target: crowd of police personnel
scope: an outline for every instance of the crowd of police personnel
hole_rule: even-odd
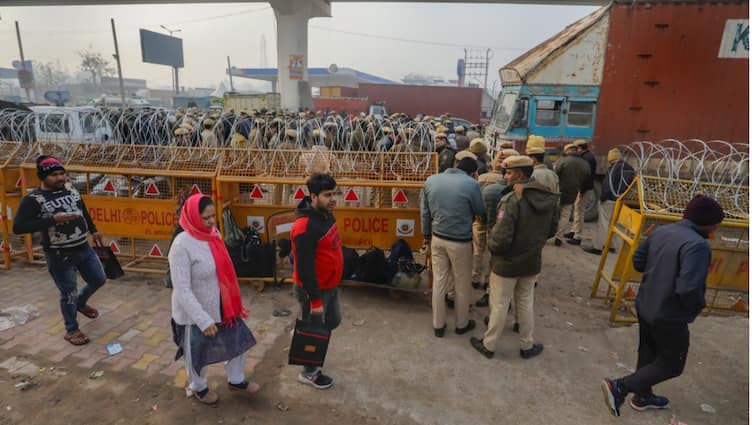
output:
[[[470,343],[478,352],[489,358],[493,357],[511,306],[514,317],[514,331],[519,333],[520,357],[529,359],[542,353],[544,346],[534,340],[534,291],[542,265],[541,253],[546,241],[553,238],[555,246],[562,247],[564,238],[570,245],[581,245],[585,209],[593,202],[596,167],[596,160],[585,140],[577,140],[563,147],[563,152],[553,164],[546,156],[546,146],[544,137],[530,136],[522,152],[515,150],[513,142],[505,142],[494,153],[481,138],[472,138],[467,149],[459,149],[457,134],[455,147],[447,134],[438,131],[435,135],[435,144],[441,166],[440,173],[428,178],[422,192],[422,232],[431,249],[434,282],[432,299],[434,332],[436,337],[444,337],[446,329],[446,310],[449,306],[455,310],[455,333],[461,335],[473,330],[477,324],[468,317],[471,303],[490,310],[485,320],[486,329],[482,338],[471,337]],[[634,171],[623,159],[620,150],[612,149],[608,155],[610,167],[600,193],[599,231],[591,246],[582,247],[589,253],[600,254],[607,239],[608,224],[615,201],[633,179]],[[488,290],[476,303],[472,298],[472,288]]]
[[[319,111],[291,112],[256,110],[213,112],[188,109],[179,110],[171,120],[173,138],[171,143],[178,146],[249,148],[258,149],[307,149],[318,146],[331,150],[350,151],[431,152],[434,148],[434,137],[439,134],[445,134],[454,148],[462,150],[470,147],[470,139],[480,137],[480,129],[475,123],[469,126],[455,125],[450,113],[439,116],[421,116],[412,118],[405,114],[393,114],[385,117],[362,114],[349,116]]]

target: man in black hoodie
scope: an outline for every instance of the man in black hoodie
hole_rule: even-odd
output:
[[[83,345],[89,342],[89,338],[80,331],[77,320],[77,311],[92,319],[98,317],[98,311],[87,304],[88,299],[105,283],[106,277],[99,259],[88,243],[90,233],[98,243],[102,245],[102,240],[78,192],[68,183],[63,165],[55,158],[43,155],[37,158],[37,174],[41,181],[41,186],[24,197],[19,206],[13,225],[13,233],[20,234],[40,232],[42,244],[49,272],[60,292],[60,305],[66,328],[65,340],[74,345]],[[77,291],[77,269],[86,283],[81,291]]]
[[[689,323],[693,322],[706,305],[705,294],[707,276],[711,258],[711,248],[706,240],[718,227],[724,218],[723,208],[713,199],[703,195],[697,195],[686,206],[683,220],[656,228],[637,249],[633,257],[634,268],[643,274],[636,301],[636,305],[639,324],[639,346],[636,372],[619,379],[604,379],[602,385],[605,401],[611,413],[619,417],[619,409],[629,392],[635,394],[630,404],[635,410],[662,409],[669,407],[669,398],[653,394],[653,386],[672,378],[680,376],[685,366],[689,345]]]
[[[332,213],[336,203],[336,180],[326,173],[317,173],[308,178],[307,185],[310,195],[304,198],[298,206],[296,213],[297,217],[291,230],[292,250],[294,261],[293,279],[295,284],[295,292],[302,309],[302,320],[324,320],[325,326],[332,330],[340,324],[341,314],[337,288],[341,281],[344,266],[341,242],[336,221]],[[324,374],[316,367],[305,366],[299,377],[299,381],[319,389],[327,389],[333,385],[333,380]]]

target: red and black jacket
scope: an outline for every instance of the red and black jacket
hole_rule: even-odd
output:
[[[298,206],[296,213],[297,217],[291,231],[292,249],[294,261],[294,268],[293,279],[295,284],[303,288],[309,297],[311,309],[322,306],[321,291],[336,288],[341,281],[343,270],[343,259],[342,246],[335,218],[332,214],[322,212],[312,207],[310,198],[306,197]]]

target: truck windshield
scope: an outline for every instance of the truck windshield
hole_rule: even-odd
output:
[[[509,127],[511,118],[513,114],[517,98],[517,93],[503,93],[500,98],[493,119],[493,124],[496,128],[506,131]]]

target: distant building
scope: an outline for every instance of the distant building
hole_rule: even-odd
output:
[[[405,84],[413,85],[436,86],[454,86],[458,85],[458,80],[454,79],[445,79],[439,76],[434,76],[419,74],[413,73],[415,74],[407,74],[401,81]]]

